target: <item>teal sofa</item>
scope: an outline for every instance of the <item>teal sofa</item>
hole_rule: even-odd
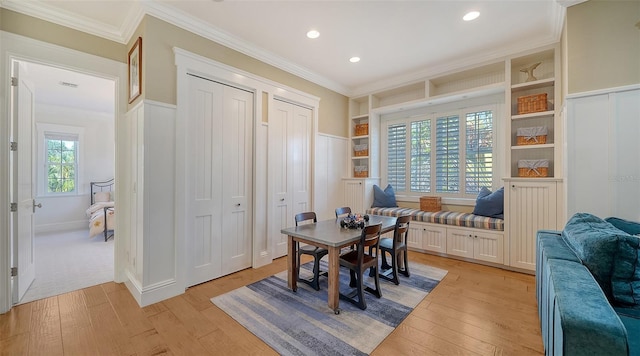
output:
[[[563,231],[542,230],[537,232],[536,267],[536,293],[544,347],[547,355],[640,355],[640,235],[640,224],[617,218],[602,219],[591,214],[577,213],[568,221]]]

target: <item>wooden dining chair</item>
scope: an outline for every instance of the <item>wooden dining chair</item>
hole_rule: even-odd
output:
[[[349,286],[357,288],[349,294],[340,293],[340,298],[349,301],[364,311],[367,307],[364,295],[365,290],[380,299],[382,295],[379,284],[378,267],[378,247],[380,239],[381,223],[378,224],[365,226],[362,231],[359,241],[356,244],[356,248],[347,252],[340,256],[340,265],[349,269],[350,273],[350,281]],[[375,283],[375,289],[364,285],[363,280],[365,270],[372,268],[375,272],[373,275]],[[369,247],[367,252],[365,247]]]
[[[320,271],[320,261],[324,256],[328,254],[328,250],[324,248],[308,245],[300,246],[298,241],[296,248],[298,252],[297,255],[298,260],[297,263],[297,268],[296,272],[297,280],[308,284],[316,290],[320,290],[319,281],[319,277],[322,275],[326,276],[327,272]],[[310,279],[301,279],[299,274],[300,270],[301,257],[303,254],[310,255],[314,257],[313,277]],[[295,215],[295,225],[297,226],[301,223],[306,222],[313,223],[317,223],[317,217],[315,212],[304,212]]]
[[[404,215],[397,218],[395,227],[393,237],[387,237],[381,238],[379,245],[381,262],[381,270],[379,276],[384,279],[391,281],[397,285],[399,284],[398,273],[401,273],[407,277],[410,276],[408,264],[407,243],[409,224],[411,220],[411,215]],[[402,270],[399,266],[400,256],[403,255],[403,265]],[[391,266],[389,266],[386,256],[387,252],[391,258]]]
[[[350,212],[352,212],[350,207],[338,207],[340,208],[336,208],[335,211],[336,219],[342,217],[352,213]]]

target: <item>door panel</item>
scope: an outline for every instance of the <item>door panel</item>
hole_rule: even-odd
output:
[[[216,174],[222,166],[220,151],[222,147],[222,132],[218,121],[222,114],[222,104],[223,88],[219,84],[196,78],[190,78],[190,110],[188,139],[191,143],[188,166],[190,180],[187,186],[193,216],[189,217],[191,234],[190,253],[192,264],[189,275],[189,285],[201,283],[220,276],[222,272],[221,247],[221,208],[219,204],[221,200],[221,187],[220,174]]]
[[[280,233],[281,229],[295,225],[294,214],[311,210],[311,158],[312,110],[278,100],[273,100],[274,107],[269,118],[269,173],[272,201],[269,221],[271,222],[270,237],[273,242],[273,259],[287,254],[287,236]]]
[[[223,218],[222,223],[222,273],[227,274],[249,267],[251,263],[251,241],[252,185],[252,128],[253,106],[253,94],[248,92],[224,85],[224,109],[222,119],[223,134],[221,156],[223,170],[217,174],[222,175],[223,196],[222,209]]]
[[[14,279],[13,302],[17,303],[24,295],[35,278],[34,233],[34,222],[35,204],[34,197],[35,193],[34,184],[35,180],[33,168],[33,157],[34,93],[33,85],[25,76],[24,68],[17,62],[14,67],[14,72],[19,81],[17,87],[13,87],[14,95],[13,114],[17,129],[17,140],[18,144],[17,159],[15,169],[16,173],[17,195],[18,210],[17,215],[17,241],[14,245],[14,266],[18,266],[18,276]]]
[[[251,266],[252,229],[252,155],[253,127],[253,93],[201,78],[189,77],[190,86],[189,119],[187,140],[190,144],[187,165],[188,220],[189,254],[191,262],[188,285],[195,285]]]

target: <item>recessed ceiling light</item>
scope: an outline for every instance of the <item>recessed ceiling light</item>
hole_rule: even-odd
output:
[[[480,13],[477,11],[472,11],[463,16],[463,20],[466,21],[471,21],[479,17]]]
[[[311,39],[314,39],[319,37],[320,35],[320,33],[316,30],[311,30],[307,32],[307,37]]]
[[[352,57],[348,60],[352,63],[356,63],[360,61],[360,57],[355,56],[353,57]]]

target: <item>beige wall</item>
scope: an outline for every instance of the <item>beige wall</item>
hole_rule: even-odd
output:
[[[569,7],[567,11],[567,82],[567,89],[569,94],[628,85],[640,83],[640,30],[636,25],[640,20],[640,0],[627,1],[611,0],[590,0],[583,3]]]
[[[165,22],[151,16],[146,16],[137,32],[141,33],[143,45],[143,96],[147,99],[176,104],[176,69],[174,58],[173,47],[177,47],[260,76],[316,96],[320,98],[319,119],[319,132],[345,137],[348,136],[348,98],[342,95],[283,71],[265,63]]]
[[[123,44],[92,35],[28,16],[2,8],[0,8],[0,30],[16,34],[68,48],[121,62],[126,62],[127,58],[127,47]]]
[[[148,99],[171,104],[176,104],[176,69],[172,48],[177,47],[266,78],[296,89],[320,97],[319,120],[319,132],[344,137],[348,137],[348,98],[340,94],[281,70],[238,52],[150,16],[145,16],[128,43],[125,45],[5,9],[0,8],[0,30],[12,33],[126,63],[129,50],[138,37],[142,37],[143,75],[142,81],[143,85],[142,95],[133,102],[130,107],[143,99]]]

